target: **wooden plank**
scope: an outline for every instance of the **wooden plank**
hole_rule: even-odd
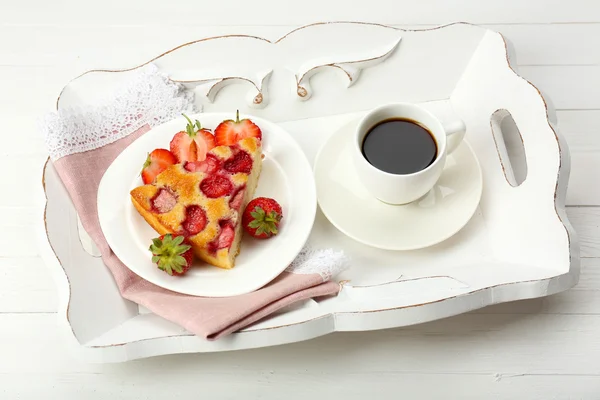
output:
[[[56,310],[56,296],[54,284],[42,260],[38,258],[38,248],[31,244],[42,213],[38,208],[0,207],[0,312],[47,312]],[[517,313],[530,312],[554,314],[565,314],[572,313],[595,314],[600,313],[600,293],[589,293],[585,291],[600,289],[600,258],[583,258],[580,284],[573,290],[547,299],[497,306],[502,313]],[[581,243],[581,254],[585,257],[600,257],[600,207],[568,208],[569,218],[577,232]],[[477,312],[488,313],[482,310]]]
[[[55,312],[57,305],[57,293],[55,285],[48,270],[42,259],[37,257],[25,258],[16,258],[0,258],[0,313],[47,312]],[[565,314],[580,314],[600,315],[600,258],[587,258],[582,260],[581,274],[579,284],[569,291],[548,297],[501,304],[474,311],[477,314],[527,314],[531,313],[560,315]]]
[[[0,149],[0,156],[44,156],[47,152],[43,136],[37,133],[38,127],[36,119],[53,109],[50,103],[45,108],[40,103],[40,110],[39,114],[26,110],[20,110],[14,113],[0,111],[0,124],[5,132],[24,132],[17,134],[7,134],[3,139],[3,145]],[[575,154],[584,153],[600,153],[600,131],[597,126],[597,121],[600,121],[600,110],[557,110],[558,128],[567,141],[571,152]],[[588,173],[594,173],[595,169],[590,169]],[[53,98],[49,95],[49,99]]]
[[[24,211],[28,216],[25,216],[26,220],[33,210],[22,211],[29,207],[42,207],[45,201],[42,184],[42,177],[43,165],[47,159],[47,155],[42,155],[27,157],[21,157],[9,155],[0,157],[0,171],[12,171],[12,173],[3,173],[2,190],[3,195],[0,199],[0,207],[6,207],[19,208],[14,215],[12,210],[5,209],[1,211],[3,218],[6,214],[7,220],[0,222],[1,225],[19,228],[24,222],[19,220],[15,216]]]
[[[600,258],[583,258],[581,261],[581,272],[579,282],[570,292],[580,291],[587,292],[582,294],[584,295],[590,294],[587,291],[600,291]],[[600,313],[600,308],[595,307],[595,312]]]
[[[282,372],[276,369],[252,372],[235,373],[235,378],[231,372],[215,373],[206,373],[196,376],[167,361],[170,371],[147,375],[133,369],[126,368],[127,376],[107,368],[103,373],[82,373],[12,374],[0,375],[0,385],[7,398],[35,399],[40,398],[79,398],[88,400],[125,399],[163,400],[168,398],[189,399],[197,397],[199,393],[211,393],[211,399],[237,399],[241,392],[244,399],[256,399],[277,398],[276,393],[286,393],[285,398],[290,400],[321,399],[325,398],[359,400],[372,396],[376,393],[377,399],[397,399],[399,390],[408,398],[413,394],[422,400],[448,398],[471,400],[481,400],[484,393],[486,399],[514,399],[516,394],[526,394],[528,400],[569,399],[591,399],[600,389],[600,380],[597,376],[581,375],[532,375],[523,373],[469,374],[435,374],[372,372],[357,374],[332,371],[316,371]],[[168,386],[161,382],[166,376],[169,380]],[[35,378],[35,385],[30,383]]]
[[[119,46],[109,50],[97,51],[96,56],[88,58],[81,62],[75,62],[73,52],[70,57],[53,66],[37,65],[22,66],[18,65],[0,65],[0,85],[9,96],[0,97],[0,109],[4,115],[22,115],[27,112],[30,118],[23,118],[17,126],[21,132],[25,128],[35,129],[36,119],[54,108],[56,98],[65,84],[79,74],[92,68],[123,68],[137,65],[158,54],[156,46],[143,57],[138,56],[143,51],[136,48],[135,57],[131,51],[132,45],[120,49],[124,55],[119,56]],[[578,65],[538,66],[519,66],[519,72],[539,88],[558,110],[569,109],[600,109],[600,94],[595,88],[600,87],[600,65]],[[35,97],[29,92],[25,87],[35,87]],[[173,45],[181,43],[181,41],[173,41]],[[173,46],[164,46],[165,50]]]
[[[574,207],[567,209],[569,220],[576,231],[581,248],[581,257],[600,257],[600,208],[596,207]]]
[[[571,290],[547,297],[500,304],[473,311],[474,314],[554,314],[558,315],[565,314],[573,314],[578,315],[591,314],[595,315],[600,314],[600,259],[596,258],[585,258],[581,260],[581,273],[579,283]]]
[[[57,295],[56,288],[47,267],[40,258],[36,257],[26,258],[8,258],[0,257],[0,313],[45,312],[56,312],[57,308]]]
[[[600,127],[597,122],[600,121],[600,110],[559,110],[557,114],[558,128],[561,134],[566,138],[570,150],[577,156],[582,153],[593,153],[600,152]],[[593,174],[596,170],[590,170],[586,172]]]
[[[0,285],[0,292],[9,297],[10,301],[0,301],[0,312],[22,311],[42,311],[55,310],[47,304],[55,304],[53,291],[48,291],[53,284],[48,283],[49,275],[33,273],[33,266],[40,269],[43,264],[38,257],[38,249],[32,241],[36,234],[35,230],[40,222],[41,212],[37,207],[22,208],[14,207],[0,207],[0,260],[5,260],[5,264],[0,264],[0,270],[4,276]],[[580,208],[568,208],[569,218],[577,233],[581,244],[581,256],[586,257],[600,257],[600,207],[582,207]],[[591,261],[583,260],[580,288],[600,288],[600,266],[595,258]],[[578,294],[570,301],[572,305],[565,306],[561,299],[557,302],[562,307],[567,307],[564,311],[548,308],[549,312],[582,312],[575,309],[580,301],[584,301],[586,312],[593,312],[594,306],[600,313],[600,297],[597,303],[586,300],[584,294]],[[37,287],[49,297],[41,297],[39,303],[23,300],[26,306],[19,306],[22,290],[13,288],[16,282],[22,282],[27,287]],[[32,267],[19,267],[23,262]],[[28,308],[31,304],[37,304],[36,308]],[[30,261],[20,261],[23,257]]]
[[[593,65],[591,66],[523,66],[518,68],[519,74],[536,86],[549,101],[553,104],[555,109],[600,109],[600,76],[600,65]]]
[[[109,29],[103,26],[85,25],[77,28],[77,35],[73,35],[73,28],[61,25],[41,26],[0,26],[0,37],[14,37],[15,40],[0,42],[0,65],[7,66],[50,66],[63,65],[70,68],[75,67],[83,71],[95,68],[125,68],[140,64],[184,43],[208,37],[235,34],[253,35],[275,40],[292,30],[297,26],[214,26],[202,24],[193,26],[176,25],[172,26],[156,26],[152,29],[139,25],[114,26]],[[37,40],[32,42],[26,39],[34,35]]]
[[[41,218],[42,214],[39,208],[23,208],[7,207],[0,203],[0,254],[4,257],[33,257],[38,255],[37,249],[33,246],[31,242]],[[576,232],[581,246],[581,256],[587,258],[600,257],[600,207],[569,207],[567,211],[568,217]]]
[[[569,183],[569,188],[567,194],[567,204],[572,205],[597,205],[600,199],[600,185],[596,184],[600,181],[600,153],[593,151],[588,151],[571,152],[571,173]]]
[[[60,90],[60,85],[54,82],[66,81],[70,74],[61,68],[30,67],[26,68],[8,67],[0,67],[0,71],[7,72],[0,75],[0,86],[17,95],[0,97],[0,126],[4,132],[10,132],[5,137],[6,141],[0,150],[0,167],[7,168],[15,163],[15,158],[7,155],[18,156],[19,165],[24,165],[22,175],[8,175],[8,186],[17,187],[23,184],[31,185],[39,175],[30,175],[31,171],[38,170],[45,158],[45,147],[42,136],[34,133],[37,129],[36,118],[42,116],[53,108],[56,96]],[[571,205],[600,205],[600,185],[590,185],[590,181],[600,181],[600,135],[594,134],[594,126],[600,114],[599,110],[582,111],[578,110],[559,110],[558,115],[559,126],[571,146],[572,154],[572,170],[567,202]],[[527,74],[534,74],[534,84],[539,80],[550,79],[547,70],[555,70],[557,75],[561,75],[572,83],[557,83],[560,79],[547,81],[539,86],[549,91],[550,97],[565,108],[576,108],[583,105],[591,107],[596,105],[600,106],[600,94],[593,90],[592,85],[586,86],[585,76],[595,70],[597,77],[591,77],[600,83],[600,69],[596,67],[525,67]],[[31,205],[32,197],[18,198],[10,196],[8,203],[0,201],[0,206]],[[36,96],[31,96],[29,92],[20,90],[19,87],[27,87],[31,82],[37,88]],[[32,159],[23,160],[23,156],[33,155]],[[27,176],[36,177],[29,179],[23,179]],[[579,91],[579,97],[574,94]]]
[[[412,373],[496,374],[564,374],[594,376],[600,381],[600,365],[596,361],[600,355],[600,315],[498,314],[494,315],[466,314],[418,326],[380,331],[333,334],[309,341],[255,350],[161,357],[123,364],[107,366],[79,363],[67,349],[62,331],[56,329],[56,316],[52,314],[0,314],[0,376],[23,374],[53,378],[74,374],[112,374],[131,383],[152,376],[159,386],[164,386],[164,380],[156,378],[167,372],[171,388],[178,387],[173,380],[188,375],[182,382],[200,382],[208,377],[233,379],[244,374],[260,372],[268,374],[296,373],[300,371],[324,374],[324,381],[333,372],[359,376],[363,374]],[[154,386],[141,385],[147,389]]]
[[[471,312],[474,314],[520,314],[527,315],[536,314],[565,315],[596,315],[600,314],[600,294],[597,289],[600,289],[600,285],[594,290],[588,291],[572,289],[569,291],[550,296],[544,298],[532,299],[494,305],[478,310]]]
[[[516,64],[521,65],[596,65],[600,62],[600,54],[597,50],[600,46],[600,24],[566,24],[528,25],[514,24],[499,25],[493,24],[484,27],[500,32],[512,44],[516,54]]]
[[[16,240],[12,243],[18,248],[14,257],[7,257],[5,250],[0,258],[0,313],[21,312],[51,312],[56,311],[57,299],[56,289],[49,272],[41,259],[35,256],[37,249],[30,249],[31,242],[25,239],[31,232],[13,236]],[[580,280],[578,285],[569,291],[545,298],[502,304],[475,311],[475,313],[486,314],[506,313],[515,314],[537,313],[550,314],[600,314],[600,258],[583,258],[582,263]],[[600,243],[600,229],[595,228],[596,241]],[[588,220],[589,214],[585,214],[581,219]],[[6,241],[7,237],[0,240]]]
[[[121,66],[130,66],[150,59],[165,51],[187,42],[213,36],[232,34],[249,34],[275,40],[297,27],[293,25],[263,26],[212,26],[203,24],[192,26],[163,26],[157,25],[150,29],[145,26],[113,26],[110,30],[103,27],[86,25],[77,28],[77,35],[73,35],[73,28],[62,26],[0,26],[0,37],[11,37],[12,40],[0,43],[0,65],[9,66],[52,66],[59,65],[95,68],[99,67],[114,68]],[[600,55],[596,49],[600,47],[600,24],[554,24],[532,25],[510,24],[482,24],[481,26],[500,32],[511,42],[516,53],[516,62],[520,65],[591,65],[600,63]],[[395,25],[400,28],[417,29],[425,29],[436,26],[412,25]],[[36,36],[35,42],[27,39],[32,36]]]
[[[32,66],[28,68],[0,66],[0,85],[15,95],[3,97],[0,101],[3,113],[9,114],[29,110],[35,117],[53,109],[56,98],[66,83],[77,74],[91,68],[59,67],[53,68]],[[556,110],[600,109],[600,93],[596,89],[600,84],[600,66],[519,66],[519,73],[538,87],[553,105]],[[35,85],[37,95],[32,97],[30,92],[19,90],[24,85]],[[134,63],[125,63],[125,66],[137,65]],[[115,62],[110,67],[118,67]]]
[[[44,67],[36,66],[29,67],[11,66],[0,67],[0,86],[6,94],[0,97],[0,108],[5,115],[22,115],[26,113],[30,120],[21,120],[21,126],[28,128],[29,134],[33,134],[38,118],[53,110],[58,96],[66,83],[80,72],[73,66]],[[23,136],[23,128],[16,130],[12,127],[11,131],[3,129],[3,138],[18,134]],[[25,88],[36,88],[34,91]]]
[[[73,77],[88,69],[71,66],[67,67],[51,67],[30,66],[25,68],[13,66],[0,66],[0,86],[12,95],[0,97],[0,108],[3,115],[23,115],[26,111],[32,120],[26,126],[34,127],[35,119],[54,109],[56,99],[65,84]],[[527,79],[537,86],[554,106],[558,110],[600,109],[600,93],[596,89],[600,84],[600,66],[524,66],[519,68],[519,72]],[[36,95],[32,96],[29,91],[22,90],[23,87],[36,87]],[[27,122],[21,120],[21,125]]]
[[[45,2],[36,2],[33,13],[30,1],[18,2],[4,9],[0,15],[0,25],[58,25],[72,27],[91,25],[101,26],[138,25],[152,27],[158,25],[180,26],[185,25],[196,25],[208,22],[214,25],[299,25],[321,20],[356,20],[392,24],[436,24],[457,21],[472,21],[480,23],[546,23],[569,22],[600,22],[600,5],[596,2],[584,0],[573,0],[567,3],[560,0],[506,0],[502,2],[487,2],[483,8],[479,0],[462,0],[459,4],[442,0],[434,0],[422,3],[408,0],[372,0],[367,7],[350,7],[343,3],[307,0],[290,12],[276,0],[263,1],[259,5],[241,0],[211,3],[209,8],[203,3],[191,1],[180,1],[176,8],[186,12],[175,12],[173,3],[158,3],[150,7],[143,0],[133,0],[125,2],[114,0],[85,5],[74,0],[62,0],[59,8]]]
[[[5,258],[26,258],[37,257],[39,254],[36,242],[36,230],[41,222],[43,217],[43,213],[41,209],[37,207],[11,207],[10,206],[0,208],[0,259]],[[10,184],[4,189],[14,193],[17,189],[15,184],[13,189]],[[23,192],[31,188],[20,186]],[[43,198],[43,193],[41,200],[38,196],[37,200],[39,204]],[[41,180],[39,184],[41,187]]]

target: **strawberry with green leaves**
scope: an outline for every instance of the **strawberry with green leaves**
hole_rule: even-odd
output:
[[[283,217],[282,208],[273,198],[258,197],[249,202],[242,217],[242,223],[246,232],[256,238],[265,239],[277,235],[280,222]]]
[[[149,248],[152,254],[152,262],[157,264],[159,269],[172,276],[180,276],[185,274],[191,267],[193,260],[193,254],[191,247],[182,235],[166,234],[152,240],[152,244]]]

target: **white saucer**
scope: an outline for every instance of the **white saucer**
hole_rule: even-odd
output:
[[[397,206],[384,203],[372,196],[362,184],[357,176],[351,156],[354,121],[333,134],[322,147],[316,157],[314,168],[319,206],[330,222],[342,232],[355,240],[374,247],[389,250],[412,250],[432,246],[449,238],[465,226],[477,209],[482,193],[482,172],[478,161],[473,151],[467,142],[463,142],[453,154],[447,157],[446,166],[436,186],[422,198],[410,204]]]

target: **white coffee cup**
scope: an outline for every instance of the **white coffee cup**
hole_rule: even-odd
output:
[[[434,115],[423,107],[409,103],[393,103],[380,106],[367,113],[359,122],[355,130],[353,148],[353,156],[358,176],[363,184],[372,195],[383,202],[395,205],[407,204],[419,199],[431,190],[438,180],[443,170],[447,155],[456,149],[463,139],[466,130],[465,125],[459,118],[448,124],[444,124]],[[437,154],[435,160],[425,169],[409,174],[396,174],[387,172],[373,166],[365,157],[363,153],[363,142],[368,132],[380,122],[394,118],[411,120],[426,128],[433,137],[437,146]]]

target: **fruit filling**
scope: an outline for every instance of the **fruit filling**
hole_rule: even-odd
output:
[[[197,234],[205,228],[207,223],[207,219],[205,211],[201,207],[197,205],[191,205],[186,208],[185,215],[185,219],[182,224],[183,229],[185,234],[192,236]]]
[[[190,172],[203,172],[208,174],[212,174],[219,170],[221,166],[221,162],[218,157],[213,154],[208,154],[203,161],[186,162],[183,168]]]
[[[243,173],[248,174],[252,171],[253,162],[251,156],[246,151],[242,150],[238,150],[234,155],[224,162],[223,168],[227,171],[231,173]]]
[[[200,184],[200,189],[205,196],[209,198],[217,198],[226,196],[232,193],[234,188],[232,183],[228,177],[220,175],[210,175],[202,180]]]
[[[177,203],[177,199],[174,193],[167,189],[161,188],[155,197],[151,201],[152,206],[155,212],[160,213],[166,213],[172,210]]]
[[[231,247],[235,237],[235,230],[233,225],[230,220],[222,220],[218,222],[221,229],[219,235],[211,242],[210,242],[207,247],[210,253],[216,253],[220,249],[227,248]]]
[[[223,226],[220,234],[218,237],[218,242],[217,249],[225,248],[229,248],[233,242],[235,234],[235,230],[231,223],[227,223],[227,224]]]
[[[241,207],[243,200],[245,192],[245,186],[242,186],[233,194],[230,200],[229,205],[233,210],[239,211]]]

